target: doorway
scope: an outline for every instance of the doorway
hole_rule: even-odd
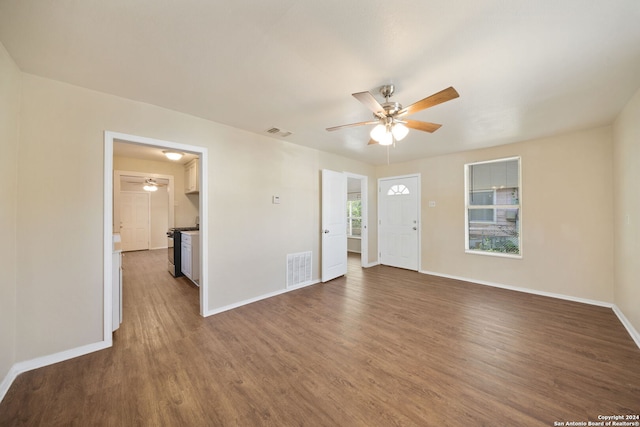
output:
[[[155,249],[167,249],[167,239],[166,234],[168,229],[175,226],[174,221],[174,208],[175,204],[174,185],[175,180],[173,175],[145,172],[114,170],[113,214],[114,232],[120,229],[123,252],[134,250]],[[145,214],[138,205],[138,212],[129,212],[130,209],[127,198],[138,194],[148,194],[149,204]],[[146,232],[131,230],[130,223],[135,222],[126,215],[146,216]],[[157,191],[144,191],[144,186],[150,178],[157,184]],[[144,244],[142,237],[138,236],[138,244],[132,245],[131,239],[136,234],[147,234],[148,244]],[[117,143],[117,147],[122,147],[123,143]],[[115,147],[114,153],[118,151]]]
[[[419,271],[420,251],[420,203],[420,174],[379,179],[378,216],[379,220],[378,231],[379,240],[380,264],[411,270]]]
[[[179,151],[193,153],[198,156],[200,200],[198,213],[200,233],[200,278],[199,297],[200,315],[205,316],[209,315],[208,293],[209,289],[208,276],[208,225],[208,153],[205,147],[184,144],[127,134],[105,131],[104,138],[104,221],[103,228],[104,240],[104,340],[110,345],[112,344],[113,290],[113,235],[120,230],[114,222],[114,203],[113,199],[114,187],[119,185],[119,181],[114,183],[113,159],[115,142],[123,142],[143,146],[164,148]]]
[[[363,268],[368,262],[367,181],[367,176],[328,170],[322,170],[321,225],[321,279],[323,283],[347,273],[347,263],[350,239],[354,248],[360,252],[360,263]],[[357,207],[352,207],[349,201],[349,190],[348,181],[351,182],[352,193],[351,198],[358,201]]]
[[[368,255],[368,178],[367,176],[344,172],[347,179],[347,220],[348,224],[347,243],[347,249],[349,253],[354,253],[359,255],[361,268],[369,266]],[[360,209],[358,216],[358,208]]]

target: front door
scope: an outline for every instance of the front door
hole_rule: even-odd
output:
[[[419,267],[418,263],[419,243],[419,176],[406,176],[379,180],[379,224],[380,264],[417,271]]]
[[[120,228],[122,247],[123,251],[149,250],[149,220],[150,198],[148,192],[121,191],[120,196]]]
[[[322,195],[321,220],[322,228],[321,232],[322,254],[322,282],[326,282],[335,278],[346,274],[347,270],[347,179],[346,174],[329,170],[322,170]]]

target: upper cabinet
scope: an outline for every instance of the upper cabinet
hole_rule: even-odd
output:
[[[199,182],[198,163],[198,159],[194,159],[185,165],[185,193],[190,194],[199,193]]]

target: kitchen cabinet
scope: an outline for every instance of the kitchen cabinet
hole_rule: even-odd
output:
[[[185,165],[185,194],[192,194],[199,193],[199,180],[198,163],[198,159],[194,159]]]
[[[181,241],[181,267],[182,273],[197,285],[199,284],[200,261],[199,258],[199,231],[188,231],[182,232]]]

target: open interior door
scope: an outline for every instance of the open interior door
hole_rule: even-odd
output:
[[[321,220],[322,229],[321,248],[322,253],[321,266],[322,282],[326,282],[347,273],[347,178],[345,174],[329,170],[322,170],[322,186],[321,191],[322,195]]]

